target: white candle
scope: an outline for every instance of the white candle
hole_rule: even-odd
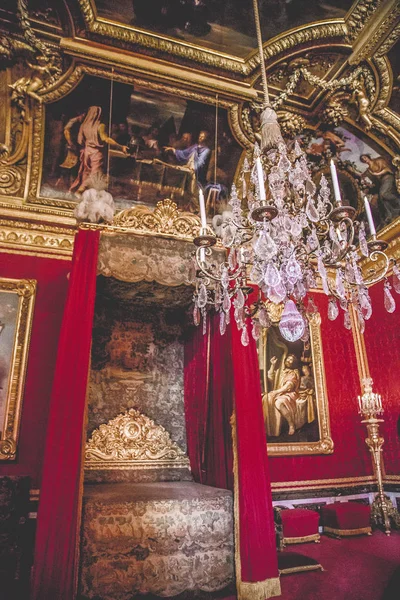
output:
[[[368,222],[371,235],[376,235],[376,231],[369,202],[366,196],[364,196],[364,200],[365,210]]]
[[[201,224],[202,228],[206,228],[207,226],[207,222],[205,205],[204,196],[202,189],[200,187],[199,192],[199,203],[201,220]]]
[[[264,181],[264,176],[262,167],[261,158],[257,156],[256,160],[256,164],[257,172],[259,187],[259,200],[261,201],[265,201],[266,199],[266,195]]]
[[[333,160],[331,158],[330,164],[330,168],[332,180],[332,182],[334,190],[335,199],[338,204],[341,204],[342,202],[339,183],[335,164]]]

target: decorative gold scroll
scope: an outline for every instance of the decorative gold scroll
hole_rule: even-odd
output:
[[[169,199],[158,201],[155,210],[145,206],[138,206],[121,211],[114,218],[113,223],[113,227],[122,228],[136,233],[147,233],[175,237],[187,240],[191,240],[198,235],[200,226],[200,218],[191,213],[179,211],[176,203]]]
[[[85,469],[90,470],[154,469],[175,468],[189,469],[189,461],[186,455],[176,443],[171,440],[170,435],[162,426],[156,424],[147,416],[132,408],[111,420],[106,424],[102,424],[92,434],[86,445],[85,458]]]

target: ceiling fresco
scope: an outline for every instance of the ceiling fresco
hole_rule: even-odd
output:
[[[252,0],[151,0],[115,0],[111,3],[107,0],[95,0],[98,17],[164,35],[209,49],[245,58],[257,45],[252,4]],[[352,0],[261,0],[259,3],[262,28],[263,41],[267,41],[286,31],[312,22],[343,18],[352,4]]]

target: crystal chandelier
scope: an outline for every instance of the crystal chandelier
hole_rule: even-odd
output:
[[[312,300],[306,301],[307,291],[320,285],[329,298],[328,317],[333,321],[343,309],[345,327],[351,328],[349,306],[353,305],[361,330],[373,311],[367,287],[384,279],[384,302],[387,310],[393,313],[395,306],[390,284],[386,277],[391,261],[385,253],[387,243],[377,239],[368,200],[364,198],[371,236],[367,242],[364,225],[354,221],[356,209],[342,202],[335,166],[331,160],[331,170],[335,199],[331,201],[328,180],[322,175],[318,190],[312,178],[305,155],[297,140],[286,144],[281,135],[276,116],[269,102],[259,23],[257,0],[254,1],[264,96],[263,111],[261,117],[261,148],[256,142],[251,161],[245,158],[239,179],[240,187],[232,186],[230,201],[231,212],[226,214],[217,236],[207,225],[203,194],[200,189],[199,200],[202,225],[199,236],[195,239],[196,285],[194,297],[194,323],[199,324],[202,317],[206,323],[207,307],[212,305],[220,315],[220,330],[223,335],[230,318],[230,310],[233,303],[235,320],[242,333],[241,339],[244,345],[249,344],[249,333],[246,322],[249,316],[252,322],[252,335],[257,340],[263,328],[269,327],[268,304],[282,304],[279,328],[282,335],[288,341],[305,340],[309,337],[307,312],[315,312],[316,308]],[[376,274],[364,278],[360,265],[361,254],[375,262],[382,258],[382,265]],[[400,269],[393,265],[393,284],[396,292],[400,293]],[[355,234],[358,235],[360,254],[355,244]],[[258,290],[255,299],[252,284]]]

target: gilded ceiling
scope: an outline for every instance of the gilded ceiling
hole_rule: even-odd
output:
[[[3,0],[0,9],[0,246],[11,251],[24,250],[66,257],[70,255],[75,224],[73,213],[80,187],[78,121],[94,106],[99,106],[103,125],[114,139],[134,148],[126,159],[115,146],[101,164],[109,177],[110,188],[119,209],[133,209],[130,221],[143,232],[187,237],[193,222],[172,231],[167,213],[150,227],[149,215],[161,200],[172,199],[178,210],[196,214],[191,175],[171,158],[171,149],[185,149],[184,140],[195,142],[202,132],[209,150],[208,167],[201,176],[208,193],[208,207],[211,220],[226,207],[230,187],[236,180],[238,168],[256,140],[261,96],[259,56],[257,52],[251,0],[113,0]],[[380,228],[395,236],[400,208],[400,105],[399,62],[400,4],[394,0],[259,0],[267,75],[273,103],[287,139],[297,136],[306,148],[316,179],[325,172],[330,155],[337,159],[343,187],[357,211],[365,189],[376,198],[375,209]],[[365,154],[388,170],[385,188],[364,161]]]

